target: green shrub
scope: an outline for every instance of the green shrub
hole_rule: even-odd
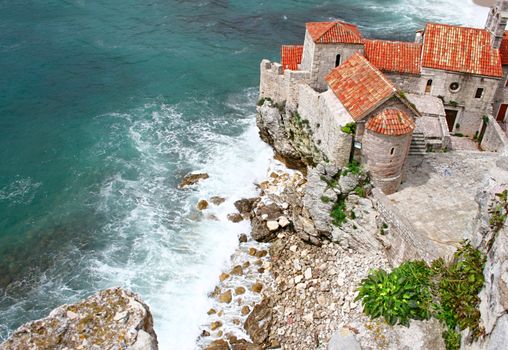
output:
[[[259,99],[257,104],[258,106],[262,106],[265,102],[265,101],[269,101],[269,102],[273,103],[273,100],[271,98],[267,97],[265,98],[263,98]]]
[[[508,214],[508,190],[504,190],[503,192],[495,194],[498,200],[489,211],[490,212],[489,225],[493,231],[498,232],[504,225],[506,221]]]
[[[359,196],[363,198],[367,197],[366,196],[366,190],[362,187],[361,186],[357,186],[354,190],[355,193]]]
[[[352,122],[351,122],[341,127],[341,131],[347,134],[349,134],[354,135],[356,131],[356,123]]]
[[[348,163],[348,164],[344,170],[342,171],[342,175],[346,175],[350,173],[355,174],[360,174],[362,169],[361,168],[361,164],[356,161],[353,160],[352,162]]]
[[[478,295],[484,284],[483,270],[486,258],[479,250],[473,248],[469,243],[465,242],[455,253],[452,260],[448,263],[441,259],[434,260],[430,267],[423,261],[408,261],[396,268],[390,274],[382,270],[373,271],[361,284],[357,300],[361,299],[365,313],[373,318],[383,317],[390,326],[398,323],[408,326],[411,319],[423,320],[433,316],[446,325],[447,329],[442,335],[446,345],[447,350],[455,350],[460,348],[460,336],[459,331],[469,329],[474,340],[483,333],[480,324],[479,299]]]
[[[332,218],[332,224],[339,227],[344,223],[345,223],[347,219],[345,199],[341,196],[338,201],[334,204],[330,213],[330,215]]]
[[[455,124],[456,129],[460,129],[460,124],[458,123]]]
[[[332,199],[326,196],[322,196],[321,199],[322,202],[324,203],[328,203],[332,201]]]
[[[430,305],[432,300],[429,287],[430,268],[422,261],[409,261],[396,268],[390,274],[382,269],[372,272],[367,278],[363,280],[356,300],[362,300],[364,313],[375,319],[382,316],[389,325],[401,324],[409,327],[410,319],[415,319],[422,320],[430,318]]]
[[[442,336],[447,350],[459,350],[460,348],[461,340],[461,336],[457,331],[448,329],[442,333]]]

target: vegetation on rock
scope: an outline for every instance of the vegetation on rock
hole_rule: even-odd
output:
[[[347,134],[354,135],[355,135],[356,129],[356,123],[352,122],[350,122],[341,127],[341,131]]]
[[[356,300],[362,300],[365,313],[373,318],[383,317],[387,323],[391,325],[400,324],[408,326],[411,319],[420,320],[428,319],[432,316],[441,321],[447,328],[443,335],[447,350],[455,350],[460,348],[460,336],[459,331],[469,329],[474,340],[483,333],[480,324],[480,313],[478,308],[480,301],[478,295],[484,283],[483,270],[486,258],[480,251],[474,248],[468,243],[463,243],[448,263],[441,259],[434,260],[430,266],[423,261],[408,261],[397,267],[390,274],[383,270],[372,271],[370,275],[362,282]]]

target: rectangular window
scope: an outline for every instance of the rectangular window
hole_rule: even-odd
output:
[[[483,94],[484,90],[483,88],[478,88],[476,91],[475,98],[481,98]]]

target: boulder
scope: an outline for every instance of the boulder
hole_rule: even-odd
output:
[[[227,215],[228,220],[234,223],[237,223],[243,220],[245,220],[244,219],[241,214],[236,213],[232,213]]]
[[[345,328],[341,328],[339,331],[335,332],[329,342],[327,349],[330,350],[361,350],[360,344],[359,344],[354,335],[349,329]]]
[[[126,290],[118,288],[112,288],[100,292],[80,302],[74,304],[61,306],[55,309],[45,318],[27,323],[19,328],[0,346],[1,350],[48,349],[60,350],[69,349],[113,349],[120,348],[130,350],[158,350],[156,334],[153,329],[153,320],[148,306],[142,302],[138,295]]]
[[[225,198],[218,196],[214,196],[209,199],[209,200],[211,203],[217,206],[220,205],[225,202]]]
[[[231,290],[227,290],[227,291],[223,293],[219,296],[219,300],[221,303],[225,303],[229,304],[232,300],[232,294]]]
[[[252,210],[255,203],[258,199],[259,198],[251,198],[247,199],[241,199],[235,202],[234,205],[240,214],[249,214]]]
[[[252,230],[251,234],[253,239],[259,242],[269,242],[276,238],[276,232],[272,231],[269,230],[266,224],[267,223],[257,216],[256,216],[252,218],[251,222]]]
[[[207,209],[209,205],[207,201],[205,200],[200,200],[197,205],[197,209],[199,210],[203,210]]]
[[[246,234],[241,234],[239,237],[239,243],[246,243],[248,240],[248,238]]]
[[[187,175],[183,178],[178,186],[179,189],[182,189],[186,187],[191,186],[197,183],[202,180],[208,179],[209,177],[210,176],[206,173],[192,173]]]
[[[229,345],[226,341],[222,339],[220,339],[213,341],[207,348],[206,346],[206,350],[230,350]]]
[[[273,315],[271,300],[268,298],[264,298],[261,303],[256,305],[250,314],[247,318],[244,324],[244,328],[247,333],[250,337],[252,341],[256,344],[260,345],[267,344],[271,326]]]
[[[274,203],[270,203],[272,204],[264,205],[259,205],[256,209],[256,216],[262,217],[266,218],[263,220],[278,220],[284,214],[282,209],[276,204]]]
[[[359,184],[359,179],[358,175],[351,173],[347,173],[349,174],[343,175],[339,178],[339,183],[340,189],[343,194],[347,194],[353,191]]]

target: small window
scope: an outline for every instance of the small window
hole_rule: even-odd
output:
[[[460,88],[460,86],[458,82],[452,82],[449,87],[449,89],[453,92],[455,92],[459,90]]]
[[[336,55],[335,67],[338,67],[341,63],[341,55],[339,54]]]
[[[476,91],[475,98],[480,99],[478,98],[482,98],[484,90],[483,88],[478,88]]]
[[[426,86],[425,93],[427,93],[427,94],[431,92],[432,84],[433,83],[432,79],[429,79],[427,82]]]
[[[394,153],[395,148],[391,148],[390,155],[393,155]]]

